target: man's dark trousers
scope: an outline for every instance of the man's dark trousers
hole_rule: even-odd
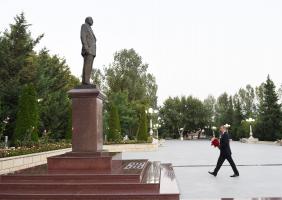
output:
[[[239,173],[233,160],[231,155],[226,155],[220,154],[219,158],[218,159],[216,167],[214,171],[215,174],[217,175],[218,172],[225,160],[225,159],[228,160],[228,161],[230,164],[234,172],[234,174],[239,175]]]
[[[218,172],[225,160],[226,158],[230,164],[233,170],[235,175],[239,175],[239,173],[233,160],[231,154],[232,154],[231,151],[229,143],[229,137],[228,133],[223,133],[220,140],[220,147],[219,145],[220,151],[220,155],[218,159],[216,167],[214,171],[214,173],[216,176]]]

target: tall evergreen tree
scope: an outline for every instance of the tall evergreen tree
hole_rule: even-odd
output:
[[[146,112],[145,113],[145,108],[144,106],[141,110],[140,117],[139,127],[137,135],[137,140],[140,141],[147,141],[148,137],[147,119]]]
[[[282,138],[282,129],[281,118],[282,120],[281,111],[281,106],[278,102],[278,96],[275,90],[275,86],[273,82],[270,78],[269,75],[264,85],[263,95],[263,99],[260,105],[260,109],[257,127],[257,129],[256,129],[259,139],[264,140],[269,140],[271,141]]]
[[[38,140],[38,130],[39,118],[37,97],[36,92],[34,86],[30,84],[25,86],[22,91],[19,99],[19,103],[16,121],[16,124],[14,136],[13,140],[17,145],[22,144],[22,141],[28,141],[37,142]]]
[[[107,136],[108,141],[114,142],[118,142],[122,139],[121,136],[121,130],[119,116],[117,107],[112,103],[110,106],[109,121],[109,131]]]
[[[2,100],[3,110],[3,116],[10,116],[10,123],[9,123],[5,134],[11,137],[14,129],[18,103],[18,95],[22,88],[24,84],[34,83],[35,78],[36,74],[36,69],[34,65],[35,52],[33,51],[34,47],[38,44],[43,35],[41,35],[36,38],[32,38],[31,33],[29,30],[30,24],[28,24],[23,13],[22,13],[14,18],[15,22],[9,26],[11,27],[2,33],[0,36],[0,99]]]
[[[45,48],[44,50],[40,51],[35,60],[35,65],[37,66],[36,87],[38,94],[39,98],[43,100],[40,103],[40,116],[41,122],[39,127],[41,131],[46,130],[50,133],[50,137],[57,140],[64,138],[69,131],[69,124],[70,100],[68,97],[67,92],[74,87],[79,83],[78,79],[71,75],[70,69],[66,63],[66,61],[56,56],[50,56]]]

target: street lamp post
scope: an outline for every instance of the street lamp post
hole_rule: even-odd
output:
[[[160,125],[159,124],[155,124],[154,128],[156,131],[156,139],[158,139],[158,130],[160,127]]]
[[[3,137],[5,138],[4,143],[5,149],[9,148],[8,147],[8,136]]]
[[[153,134],[152,120],[153,109],[151,107],[150,109],[149,107],[148,112],[150,115],[150,130],[149,133],[151,137]]]
[[[249,118],[246,120],[249,124],[250,122],[250,135],[249,139],[254,139],[252,129],[252,123],[256,120],[254,119],[250,117],[251,118]]]
[[[148,112],[150,116],[150,129],[149,133],[152,138],[153,134],[153,120],[152,122],[153,118],[153,114],[157,114],[158,112],[158,110],[153,110],[153,108],[149,108],[148,111]]]
[[[183,141],[184,140],[183,135],[184,128],[180,128],[179,130],[180,130],[179,134],[180,132],[180,140]]]

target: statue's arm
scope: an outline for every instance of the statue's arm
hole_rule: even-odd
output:
[[[81,28],[81,40],[82,44],[86,51],[87,50],[89,49],[87,41],[86,37],[87,39],[87,29],[84,24],[83,24]]]

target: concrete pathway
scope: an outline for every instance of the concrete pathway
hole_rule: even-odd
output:
[[[184,141],[170,140],[165,143],[163,147],[159,147],[159,150],[155,152],[131,152],[123,153],[123,159],[137,159],[146,158],[164,163],[168,162],[173,164],[178,182],[181,192],[181,199],[216,199],[225,198],[248,199],[255,197],[261,198],[264,197],[282,197],[282,146],[278,146],[265,144],[247,144],[236,142],[231,142],[231,147],[233,154],[233,158],[238,167],[241,177],[235,178],[228,177],[234,173],[226,160],[217,177],[213,177],[207,173],[210,169],[212,171],[219,155],[219,150],[210,146],[210,141]]]

